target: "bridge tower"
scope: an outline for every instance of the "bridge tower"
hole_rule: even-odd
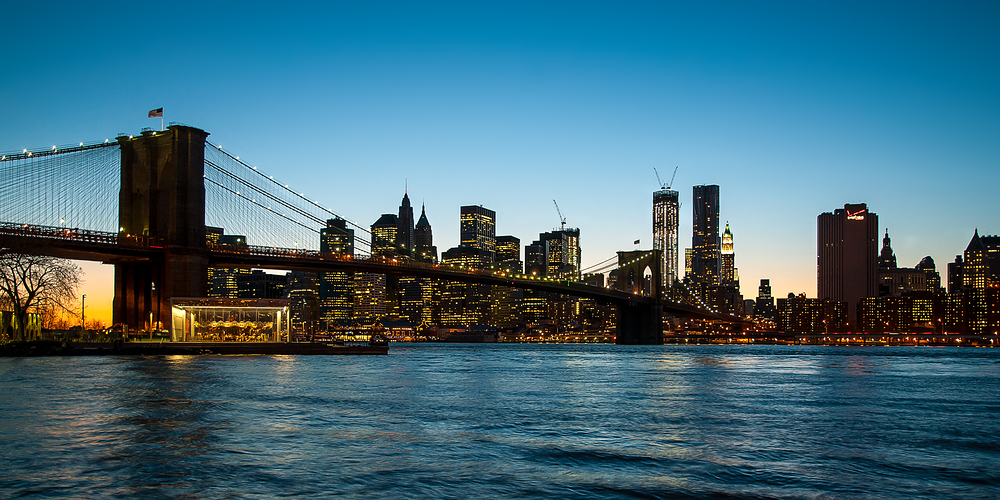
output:
[[[635,345],[655,345],[662,344],[662,256],[663,250],[656,249],[649,251],[618,251],[619,262],[617,288],[637,296],[648,296],[650,301],[633,301],[618,306],[616,344]],[[647,268],[651,275],[649,280],[644,279]]]
[[[119,202],[120,235],[124,237],[148,237],[165,247],[161,258],[152,260],[122,259],[115,261],[115,296],[113,306],[113,322],[127,324],[130,328],[143,329],[152,322],[162,328],[169,328],[171,318],[170,297],[206,297],[208,260],[205,231],[204,149],[208,132],[191,127],[174,125],[163,131],[145,131],[139,136],[116,137],[121,147],[121,186]]]

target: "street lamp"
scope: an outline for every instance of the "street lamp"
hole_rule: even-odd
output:
[[[82,294],[81,313],[81,334],[84,332],[85,328],[85,306],[86,294]]]

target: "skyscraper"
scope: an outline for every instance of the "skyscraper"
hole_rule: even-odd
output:
[[[415,227],[414,234],[414,245],[415,253],[414,257],[421,261],[437,263],[438,258],[436,248],[433,243],[433,238],[431,226],[427,218],[424,205],[422,205],[421,215]]]
[[[679,192],[664,188],[653,192],[653,249],[662,250],[662,260],[661,264],[662,278],[661,290],[668,292],[678,278],[678,239],[679,217]]]
[[[721,241],[721,263],[720,284],[727,287],[733,287],[738,288],[738,282],[737,271],[735,265],[735,257],[733,237],[727,221]]]
[[[694,221],[692,241],[693,256],[692,261],[693,282],[702,289],[709,286],[718,285],[720,281],[720,257],[719,216],[720,212],[719,203],[719,185],[699,185],[693,187],[693,217]]]
[[[494,211],[483,207],[475,206],[461,206],[460,211],[460,231],[461,245],[476,248],[482,251],[481,256],[483,260],[479,265],[484,266],[494,261],[495,255],[495,227],[496,215]]]
[[[832,213],[823,213],[818,216],[817,227],[817,268],[818,272],[817,291],[818,298],[848,302],[848,321],[853,325],[857,325],[859,301],[864,298],[877,296],[878,288],[877,272],[878,268],[877,234],[878,228],[878,214],[868,212],[866,204],[845,204],[844,209],[837,209]]]
[[[408,193],[404,192],[404,196],[399,207],[397,221],[397,229],[395,241],[399,250],[403,255],[412,256],[415,245],[415,232],[413,210],[409,200]]]
[[[382,214],[378,220],[370,226],[371,234],[372,255],[378,255],[396,253],[398,248],[397,243],[397,236],[399,227],[398,218],[395,214]]]
[[[321,321],[338,321],[344,324],[352,318],[353,305],[354,273],[341,271],[319,273],[319,295],[320,317]],[[354,256],[354,230],[347,228],[346,220],[339,218],[327,220],[327,227],[320,230],[320,252]]]

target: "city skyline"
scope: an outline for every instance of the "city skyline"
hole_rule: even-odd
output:
[[[732,225],[745,295],[761,279],[769,279],[775,296],[816,292],[816,215],[848,203],[864,203],[880,216],[879,235],[889,228],[899,265],[910,267],[930,254],[940,270],[964,250],[973,233],[1000,234],[990,188],[999,184],[997,133],[1000,102],[993,91],[999,42],[990,27],[998,12],[991,4],[971,4],[949,10],[921,4],[902,12],[888,4],[811,7],[788,3],[733,7],[719,12],[696,6],[637,4],[626,6],[505,4],[505,8],[434,3],[389,9],[343,4],[317,9],[309,19],[294,11],[275,13],[274,36],[252,38],[244,30],[265,20],[250,7],[233,13],[210,7],[195,21],[146,5],[130,6],[128,15],[72,6],[46,14],[46,26],[13,26],[5,53],[12,66],[36,68],[0,83],[5,115],[3,151],[101,139],[160,125],[145,112],[163,106],[165,119],[204,128],[220,144],[364,227],[394,209],[406,189],[427,211],[442,250],[459,244],[458,207],[481,204],[497,212],[496,232],[530,242],[535,235],[560,227],[551,199],[557,199],[570,227],[579,227],[584,268],[620,251],[652,247],[650,193],[659,187],[652,170],[680,166],[672,188],[680,193],[679,248],[691,242],[691,185],[720,185],[720,221]],[[109,268],[87,263],[88,317],[98,317],[102,293],[110,307]],[[37,6],[9,6],[11,18],[37,18]],[[122,40],[135,40],[134,54],[121,55]],[[148,18],[171,28],[165,33],[149,29]],[[158,65],[138,63],[148,54],[157,53]]]

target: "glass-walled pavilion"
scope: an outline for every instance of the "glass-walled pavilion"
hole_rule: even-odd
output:
[[[171,300],[172,312],[171,340],[177,342],[288,342],[290,330],[289,303],[288,299],[232,299],[210,298],[176,298]]]

